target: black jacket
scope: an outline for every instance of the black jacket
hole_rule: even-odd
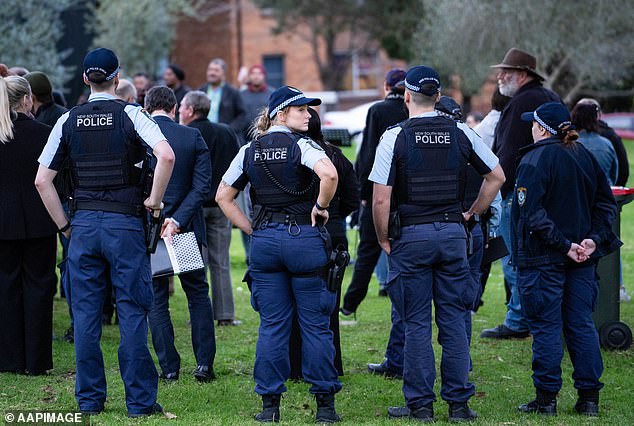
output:
[[[598,133],[609,140],[612,144],[616,153],[618,164],[618,175],[614,186],[625,186],[629,177],[629,164],[626,150],[620,136],[618,136],[614,130],[608,126],[606,122],[599,120],[598,123]]]
[[[234,131],[228,125],[212,123],[206,117],[194,120],[188,126],[199,130],[204,140],[208,147],[211,160],[212,175],[211,180],[211,188],[207,198],[202,206],[209,207],[217,207],[218,205],[215,201],[215,197],[217,189],[224,174],[239,150],[239,144],[238,139]]]
[[[360,193],[359,195],[362,200],[372,200],[373,182],[367,180],[373,166],[377,147],[381,137],[387,128],[396,124],[408,118],[408,112],[403,100],[403,96],[391,92],[384,100],[373,105],[368,111],[366,119],[366,125],[363,132],[363,141],[357,157],[355,167],[360,186]]]
[[[617,213],[617,207],[606,177],[592,154],[578,142],[566,147],[559,138],[550,138],[521,149],[522,158],[517,170],[515,195],[512,206],[512,235],[513,263],[521,268],[553,263],[569,263],[567,255],[572,242],[578,243],[587,238],[594,240],[598,250],[591,256],[591,261],[611,252],[622,244],[612,230],[612,224]]]
[[[173,171],[164,196],[164,213],[166,217],[171,217],[180,223],[181,232],[193,231],[198,241],[202,243],[206,241],[202,205],[209,195],[211,178],[211,165],[208,148],[199,131],[177,124],[168,117],[162,116],[155,116],[154,118],[173,150],[176,158]]]
[[[57,228],[45,208],[34,183],[39,164],[38,159],[45,145],[52,128],[20,113],[14,123],[14,139],[0,145],[0,239],[7,240],[39,238],[53,235],[57,232]]]
[[[327,155],[332,162],[336,169],[338,174],[338,185],[334,196],[330,206],[336,207],[337,212],[329,209],[329,214],[331,218],[345,218],[358,208],[359,202],[359,194],[358,181],[354,172],[351,162],[347,159],[339,148],[329,144],[325,150]]]
[[[241,96],[239,91],[228,84],[222,85],[221,103],[218,114],[220,123],[228,124],[234,131],[237,135],[241,135],[246,127],[248,126],[247,117],[247,113]],[[209,87],[209,82],[197,89],[206,93]]]
[[[40,122],[52,127],[56,124],[57,120],[68,110],[62,106],[59,105],[51,101],[51,102],[41,105],[38,109],[35,115],[35,119]]]
[[[495,130],[495,137],[492,150],[498,157],[506,178],[506,180],[501,189],[502,197],[506,197],[508,193],[512,191],[515,181],[515,173],[518,161],[519,149],[533,143],[531,128],[533,123],[520,120],[523,112],[533,111],[544,103],[554,101],[563,103],[560,97],[555,92],[543,87],[538,80],[534,80],[521,87],[508,103],[502,112]]]

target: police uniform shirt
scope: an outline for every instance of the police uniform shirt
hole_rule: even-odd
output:
[[[47,143],[38,160],[38,162],[49,169],[59,171],[68,153],[68,148],[63,142],[62,129],[69,116],[70,111],[63,114],[56,123],[49,136]],[[136,131],[140,137],[150,148],[154,148],[159,142],[166,139],[159,127],[151,117],[141,106],[128,104],[125,107],[124,111],[133,124]],[[116,100],[116,97],[105,93],[96,93],[89,96],[89,102],[109,100]],[[87,119],[90,121],[81,123],[84,126],[97,126],[105,125],[109,124],[98,120],[108,120],[104,117],[95,117]]]
[[[401,125],[397,125],[387,130],[382,136],[378,146],[373,167],[369,177],[370,181],[388,186],[394,186],[396,178],[396,172],[395,167],[398,161],[393,161],[397,143],[405,143],[405,137],[398,138],[402,133]],[[489,174],[497,165],[500,161],[487,146],[482,142],[481,138],[464,123],[457,121],[456,126],[460,129],[458,140],[461,146],[461,152],[466,153],[466,160],[482,175]],[[434,135],[425,140],[419,140],[423,144],[433,144],[450,143],[450,136]],[[430,111],[416,116],[409,119],[430,118],[439,116],[436,111]]]
[[[246,151],[250,148],[252,142],[241,147],[238,153],[231,163],[228,169],[223,176],[222,180],[231,186],[239,190],[243,190],[248,180],[248,178],[244,170],[244,159]],[[296,142],[301,152],[301,164],[312,170],[315,164],[320,160],[328,157],[322,148],[309,138],[302,138]],[[284,126],[275,125],[270,128],[268,133],[279,132],[284,132],[291,133],[291,130]],[[254,150],[249,150],[250,154],[257,155]]]

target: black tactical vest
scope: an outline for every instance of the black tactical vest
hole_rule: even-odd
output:
[[[63,136],[68,140],[70,169],[75,200],[102,200],[142,206],[143,197],[140,185],[142,166],[147,151],[142,145],[132,122],[125,112],[126,103],[118,100],[105,100],[85,103],[72,109],[63,128]]]
[[[313,171],[301,164],[301,151],[296,142],[306,137],[300,134],[281,132],[274,132],[261,136],[245,150],[244,169],[251,184],[250,196],[254,205],[261,205],[271,210],[298,215],[310,214],[318,192],[318,180]],[[285,191],[276,184],[275,180],[285,188],[290,191]]]
[[[404,152],[397,156],[398,164],[396,182],[396,198],[401,218],[431,215],[442,213],[461,213],[461,202],[464,196],[464,188],[466,161],[460,150],[458,135],[459,130],[454,121],[444,117],[429,117],[409,119],[401,124],[402,130],[398,138],[404,138],[403,143],[397,144]]]

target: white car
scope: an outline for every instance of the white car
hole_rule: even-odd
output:
[[[329,111],[325,113],[322,122],[322,129],[325,139],[339,145],[350,146],[353,141],[358,148],[362,141],[362,133],[364,129],[366,121],[367,113],[370,107],[380,100],[368,102],[344,111]]]

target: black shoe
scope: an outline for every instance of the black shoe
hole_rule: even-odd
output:
[[[415,410],[410,410],[407,406],[397,407],[388,407],[388,418],[394,419],[399,418],[409,418],[414,419],[418,421],[425,422],[434,422],[433,412],[433,408],[430,404],[429,406],[423,406]]]
[[[574,411],[578,414],[587,416],[594,417],[598,416],[599,412],[599,408],[598,403],[590,401],[585,401],[579,400],[574,407]]]
[[[158,403],[155,402],[150,411],[146,413],[129,413],[128,411],[128,417],[131,418],[135,418],[146,417],[151,416],[155,414],[163,414],[164,410],[162,406]]]
[[[381,375],[392,378],[401,379],[404,377],[399,373],[391,369],[386,366],[385,362],[379,364],[368,363],[368,371],[372,374]]]
[[[83,410],[79,409],[80,413],[84,416],[89,416],[98,415],[102,413],[103,412],[103,408],[102,410]]]
[[[71,326],[66,330],[62,339],[64,341],[73,344],[74,342],[74,328]]]
[[[458,403],[459,402],[449,403],[449,422],[466,422],[475,420],[478,416],[474,410],[470,409],[467,402]]]
[[[535,413],[547,416],[556,416],[556,400],[555,400],[541,404],[538,403],[537,398],[525,404],[520,405],[518,408],[519,411],[523,413]]]
[[[224,320],[218,320],[217,323],[218,326],[238,326],[242,324],[242,322],[238,320],[226,319]]]
[[[179,372],[177,371],[178,372],[164,373],[160,374],[159,378],[163,379],[165,382],[172,383],[176,382],[179,378]]]
[[[380,288],[378,294],[379,297],[388,297],[388,293],[386,289],[382,288]]]
[[[327,394],[315,394],[317,404],[316,423],[333,423],[341,421],[341,416],[336,413],[335,408],[335,396],[334,392]]]
[[[212,366],[199,365],[193,373],[194,378],[200,382],[209,382],[216,378]]]
[[[271,395],[262,395],[262,411],[255,416],[255,420],[259,422],[280,422],[280,415],[279,408],[281,395],[277,394],[278,395],[273,394]]]
[[[503,324],[502,324],[494,328],[488,329],[483,330],[480,335],[481,338],[506,339],[510,339],[515,338],[520,339],[528,337],[530,333],[527,331],[518,332],[511,329],[507,327]]]

